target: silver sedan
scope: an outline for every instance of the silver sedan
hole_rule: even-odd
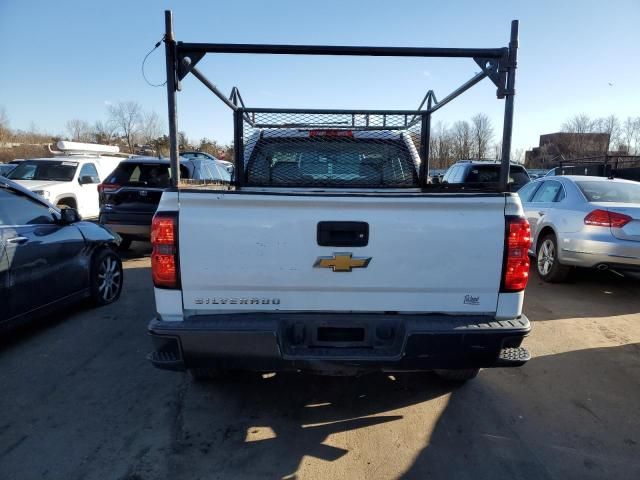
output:
[[[550,282],[560,282],[565,280],[572,267],[581,267],[627,271],[640,271],[640,183],[627,180],[585,176],[555,176],[537,179],[521,188],[518,192],[531,227],[532,243],[530,254],[535,256],[538,273],[543,280]]]

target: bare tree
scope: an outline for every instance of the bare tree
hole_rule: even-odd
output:
[[[594,123],[592,119],[585,113],[580,114],[576,115],[563,123],[562,126],[562,131],[570,133],[588,133],[592,131]]]
[[[467,121],[458,121],[454,123],[451,131],[453,148],[453,156],[455,160],[465,159],[469,159],[471,156],[472,132],[471,127]]]
[[[636,117],[634,122],[635,126],[635,134],[633,138],[634,148],[633,150],[634,154],[640,154],[640,117]]]
[[[96,121],[93,127],[92,134],[93,138],[96,143],[103,144],[108,144],[112,143],[115,139],[117,135],[117,127],[112,122],[108,121]]]
[[[144,113],[141,128],[141,135],[142,141],[146,144],[151,144],[152,142],[163,134],[163,128],[161,120],[159,115],[154,111]]]
[[[232,143],[226,146],[224,150],[224,154],[220,159],[228,161],[233,161],[235,152],[233,141]]]
[[[630,154],[640,153],[640,117],[627,117],[622,126],[621,131],[621,142],[623,142]]]
[[[511,161],[522,164],[524,163],[524,159],[525,151],[523,148],[517,148],[513,150]]]
[[[87,142],[91,140],[91,128],[88,122],[78,119],[73,119],[66,122],[65,127],[70,139],[77,142]]]
[[[11,137],[11,132],[9,124],[9,118],[4,107],[0,107],[0,143],[4,143],[9,141]]]
[[[569,144],[569,148],[570,152],[579,156],[583,155],[588,148],[588,142],[584,135],[584,134],[593,132],[595,129],[595,122],[587,114],[582,113],[574,116],[562,124],[562,130],[567,133],[574,134],[570,137]]]
[[[481,159],[485,158],[488,154],[489,146],[493,138],[493,129],[489,117],[483,113],[478,113],[471,118],[471,128],[474,145],[474,149],[473,153],[476,158]]]
[[[162,135],[148,142],[152,145],[158,156],[158,157],[169,156],[169,152],[170,146],[169,137],[166,135]]]
[[[119,132],[124,139],[126,143],[130,153],[134,153],[134,148],[142,127],[143,120],[142,109],[139,103],[131,101],[126,102],[120,102],[115,105],[108,106],[109,119],[117,128]]]
[[[493,146],[493,155],[495,160],[501,160],[502,156],[502,141],[497,141]]]
[[[453,145],[451,133],[446,125],[440,121],[437,122],[432,130],[430,138],[430,160],[429,164],[430,168],[447,168],[453,161]]]
[[[179,131],[178,134],[178,146],[180,150],[186,150],[192,148],[191,144],[185,132],[183,131]]]
[[[198,150],[203,152],[208,153],[218,158],[224,155],[225,146],[221,145],[216,141],[205,137],[201,139],[198,148]]]
[[[607,151],[611,150],[613,146],[614,148],[620,144],[620,133],[621,135],[620,123],[618,119],[615,115],[609,115],[609,116],[596,119],[594,122],[594,130],[601,133],[607,133],[609,136],[609,140],[605,150]]]
[[[450,130],[446,126],[442,126],[438,136],[438,149],[440,160],[439,165],[438,163],[437,168],[442,168],[447,167],[454,162],[454,157],[452,136]]]

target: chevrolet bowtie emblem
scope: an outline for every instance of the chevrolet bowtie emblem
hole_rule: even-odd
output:
[[[313,267],[322,268],[332,268],[334,272],[351,272],[353,268],[366,268],[371,260],[371,257],[353,257],[352,253],[334,253],[333,256],[322,257],[318,257]]]

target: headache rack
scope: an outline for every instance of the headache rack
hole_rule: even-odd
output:
[[[173,189],[180,186],[177,115],[177,92],[181,90],[181,81],[189,74],[193,75],[234,112],[234,168],[233,187],[262,186],[315,187],[319,186],[382,187],[418,187],[425,191],[479,189],[478,185],[428,183],[429,165],[429,146],[432,114],[487,77],[497,86],[496,98],[505,100],[500,177],[497,183],[481,185],[482,190],[508,192],[518,38],[518,20],[511,21],[511,35],[508,47],[492,48],[445,48],[242,44],[193,43],[179,42],[174,39],[172,13],[168,9],[165,13],[165,44],[169,124],[170,153]],[[285,109],[273,108],[248,108],[236,86],[228,98],[195,67],[207,53],[299,55],[421,57],[471,58],[481,70],[458,88],[438,101],[433,91],[429,90],[416,110]],[[266,163],[275,156],[279,158],[277,163]],[[388,155],[381,160],[381,150]],[[272,148],[266,153],[258,150]]]

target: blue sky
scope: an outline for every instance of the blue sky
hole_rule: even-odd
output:
[[[409,46],[498,47],[508,44],[510,19],[520,19],[520,43],[513,148],[529,148],[537,144],[538,135],[558,130],[565,119],[581,111],[595,117],[615,114],[621,117],[640,115],[640,0],[607,2],[571,1],[360,1],[191,1],[111,0],[107,2],[0,0],[0,38],[3,72],[0,76],[0,106],[5,108],[13,128],[28,128],[32,121],[42,131],[64,133],[64,123],[74,117],[92,122],[106,117],[106,103],[133,99],[166,119],[166,90],[146,85],[139,70],[144,55],[163,34],[163,9],[173,9],[177,40],[197,42],[343,44]],[[427,90],[432,88],[440,98],[478,71],[472,60],[376,58],[208,55],[198,66],[225,93],[237,84],[248,106],[354,108],[416,108]],[[179,126],[191,138],[211,137],[226,143],[232,139],[230,112],[194,78],[187,79],[178,98]],[[435,121],[451,123],[484,111],[492,118],[497,140],[502,124],[503,102],[495,99],[495,87],[487,79],[433,116]],[[160,48],[148,58],[147,75],[154,82],[164,81],[164,52]]]

